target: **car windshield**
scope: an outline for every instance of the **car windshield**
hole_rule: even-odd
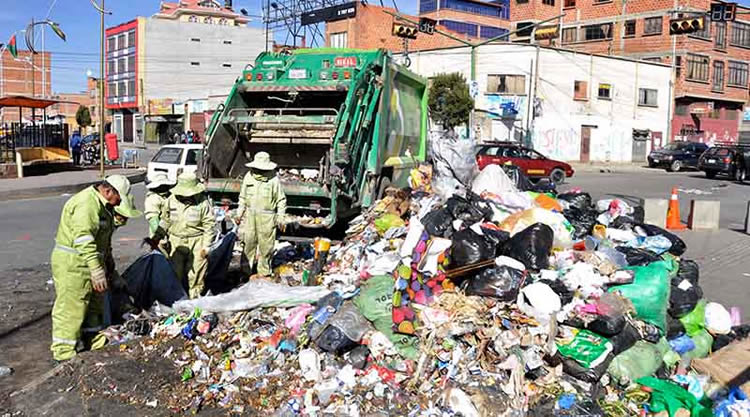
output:
[[[162,148],[155,156],[152,160],[152,162],[170,164],[179,164],[181,159],[182,149],[178,148]]]
[[[668,144],[663,147],[664,150],[682,150],[686,148],[688,144],[686,143],[677,142],[673,142]]]

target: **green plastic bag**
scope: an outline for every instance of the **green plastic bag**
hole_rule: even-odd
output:
[[[557,343],[558,350],[562,356],[573,359],[581,365],[588,369],[594,368],[604,361],[613,349],[612,343],[606,338],[595,333],[585,330],[580,330],[575,334],[574,338],[567,343]]]
[[[713,338],[709,332],[704,329],[695,334],[691,338],[695,344],[695,348],[692,350],[685,353],[684,357],[692,359],[702,358],[706,357],[710,353],[712,346],[713,342]]]
[[[673,417],[680,408],[684,408],[690,411],[691,417],[711,417],[713,414],[711,408],[712,407],[711,400],[706,397],[699,402],[691,393],[673,382],[652,377],[645,377],[635,381],[639,384],[652,388],[652,392],[650,402],[650,411],[655,414],[665,410],[667,411],[670,417]]]
[[[696,306],[691,312],[679,319],[685,329],[687,335],[691,337],[691,338],[705,329],[705,309],[707,304],[707,300],[700,300],[696,305]]]
[[[658,345],[641,340],[639,340],[629,349],[616,356],[610,364],[607,370],[609,374],[623,385],[628,385],[637,379],[651,375],[657,371],[661,365],[663,356]]]
[[[403,219],[396,215],[391,213],[387,213],[376,219],[374,223],[377,230],[380,234],[384,234],[388,230],[395,227],[401,227],[406,225]]]
[[[635,308],[637,317],[658,327],[664,334],[666,329],[666,317],[670,296],[670,283],[669,274],[674,268],[674,261],[658,261],[645,266],[638,266],[626,268],[635,271],[634,283],[612,287],[609,292],[618,291],[632,302]]]
[[[360,293],[353,300],[353,302],[363,316],[373,323],[374,327],[385,335],[395,346],[401,355],[409,359],[418,359],[418,353],[417,344],[419,339],[414,336],[394,333],[392,329],[393,322],[392,319],[392,303],[394,280],[393,276],[385,275],[373,277],[363,283],[360,288]]]

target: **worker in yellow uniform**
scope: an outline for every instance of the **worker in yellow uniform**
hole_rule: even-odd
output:
[[[121,175],[111,175],[100,183],[82,190],[67,201],[63,208],[55,240],[56,243],[51,256],[51,266],[56,295],[52,313],[52,340],[51,351],[55,360],[60,361],[71,359],[83,345],[82,340],[83,333],[91,334],[100,331],[104,318],[101,296],[109,287],[107,266],[114,265],[111,252],[111,239],[114,228],[114,207],[132,202],[130,191],[131,185],[127,178]],[[97,346],[98,342],[95,336],[90,344]]]
[[[178,178],[177,184],[172,190],[171,194],[161,212],[160,226],[156,233],[155,240],[160,241],[167,234],[171,250],[170,256],[177,276],[183,284],[187,282],[188,292],[191,298],[196,298],[201,296],[204,289],[208,252],[215,236],[215,219],[211,205],[205,193],[205,186],[199,182],[194,173],[183,173]]]
[[[153,239],[155,235],[159,225],[162,210],[165,205],[170,195],[170,190],[175,184],[174,180],[170,180],[167,174],[163,172],[157,172],[148,180],[147,191],[144,203],[144,212],[149,228],[149,238]],[[163,239],[158,247],[168,256],[170,252],[167,238]]]
[[[271,275],[271,260],[276,239],[276,228],[285,224],[286,198],[279,179],[275,171],[277,164],[271,161],[269,154],[265,152],[257,152],[254,157],[253,161],[245,165],[251,169],[244,177],[241,187],[239,199],[238,215],[244,244],[241,266],[243,273],[250,275],[257,254],[258,259],[257,274],[266,277]]]

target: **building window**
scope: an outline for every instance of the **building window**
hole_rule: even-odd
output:
[[[516,0],[516,3],[519,4],[523,4],[528,3],[528,0]]]
[[[107,63],[107,75],[112,75],[116,73],[116,59],[109,59]]]
[[[525,75],[510,75],[498,74],[500,75],[491,74],[487,76],[487,92],[490,93],[509,94],[516,95],[525,95]]]
[[[205,17],[204,19],[204,23],[207,24],[213,24],[213,18],[209,16],[210,17]]]
[[[562,40],[563,44],[573,43],[577,41],[577,28],[564,28],[562,32]]]
[[[530,37],[532,33],[533,29],[535,23],[533,22],[523,21],[525,22],[517,22],[515,26],[516,30],[516,37]]]
[[[662,17],[653,17],[644,19],[644,35],[649,35],[660,34],[662,33],[663,19]]]
[[[121,81],[119,82],[118,83],[118,87],[117,92],[118,92],[117,96],[120,97],[125,97],[127,96],[126,83],[125,81]]]
[[[330,36],[330,47],[335,48],[347,48],[347,32],[340,32],[338,33],[332,33]]]
[[[636,32],[636,20],[626,20],[624,24],[624,36],[628,37],[631,36],[635,36]]]
[[[750,24],[746,24],[734,21],[736,22],[732,22],[732,30],[730,44],[732,45],[744,47],[750,47]]]
[[[702,81],[707,82],[709,79],[709,57],[693,54],[687,54],[687,66],[686,79],[696,81]]]
[[[116,38],[115,36],[111,36],[107,38],[107,50],[108,52],[112,52],[116,50]]]
[[[676,56],[675,59],[675,74],[677,79],[679,79],[681,77],[682,63],[682,57],[680,56]]]
[[[194,61],[193,61],[189,63],[191,64],[189,65],[194,66],[200,66],[200,62]]]
[[[576,6],[576,1],[574,0],[564,0],[564,8],[575,8]]]
[[[125,57],[118,59],[117,64],[117,72],[120,73],[124,73],[126,70],[127,64],[126,62],[127,58]]]
[[[707,17],[704,20],[704,25],[703,29],[694,32],[690,34],[689,35],[689,36],[709,40],[711,39],[711,34],[710,21]]]
[[[117,95],[117,84],[115,83],[108,83],[107,86],[107,97],[116,97]]]
[[[199,42],[201,41],[200,38],[190,38],[190,41],[193,42]]]
[[[438,24],[444,25],[448,29],[452,31],[471,36],[477,38],[478,27],[476,24],[472,24],[464,22],[449,20],[440,20]]]
[[[424,13],[428,13],[437,10],[437,4],[438,0],[422,0],[420,1],[419,2],[419,12],[420,14]]]
[[[715,47],[718,49],[726,49],[726,22],[715,22],[714,26],[715,30],[714,29]]]
[[[124,33],[122,33],[117,36],[117,50],[123,49],[127,47],[126,42],[126,34]]]
[[[130,97],[134,97],[136,94],[135,79],[132,79],[127,82],[128,88],[128,96]]]
[[[586,81],[574,81],[574,100],[588,100],[588,89]]]
[[[639,88],[638,105],[642,106],[657,107],[657,89]]]
[[[462,0],[440,0],[439,8],[461,11],[474,14],[487,16],[498,17],[505,19],[509,19],[509,8],[502,4],[493,4]]]
[[[480,38],[487,39],[495,38],[499,36],[503,35],[509,32],[507,29],[497,27],[485,26],[480,26]]]
[[[129,48],[133,48],[136,47],[136,35],[135,31],[129,31],[127,35],[128,39],[128,46]]]
[[[583,31],[584,39],[582,40],[595,40],[612,39],[612,23],[605,23],[605,24],[585,26],[582,27]]]
[[[600,83],[598,87],[598,98],[600,99],[611,100],[612,98],[612,84]]]
[[[128,57],[127,70],[127,71],[131,73],[135,72],[135,57],[136,56],[132,55]]]
[[[723,91],[724,87],[724,61],[714,61],[713,66],[713,77],[712,90],[717,91]]]
[[[542,3],[546,5],[554,6],[555,5],[555,1],[553,0],[542,0]]]
[[[746,63],[734,61],[729,61],[728,69],[729,69],[727,84],[732,86],[736,86],[744,88],[748,88],[748,64]]]

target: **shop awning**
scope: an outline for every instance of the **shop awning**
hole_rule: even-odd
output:
[[[5,96],[0,98],[0,108],[7,107],[17,107],[28,108],[43,109],[58,103],[75,103],[73,102],[62,101],[56,100],[35,98],[23,96]]]

